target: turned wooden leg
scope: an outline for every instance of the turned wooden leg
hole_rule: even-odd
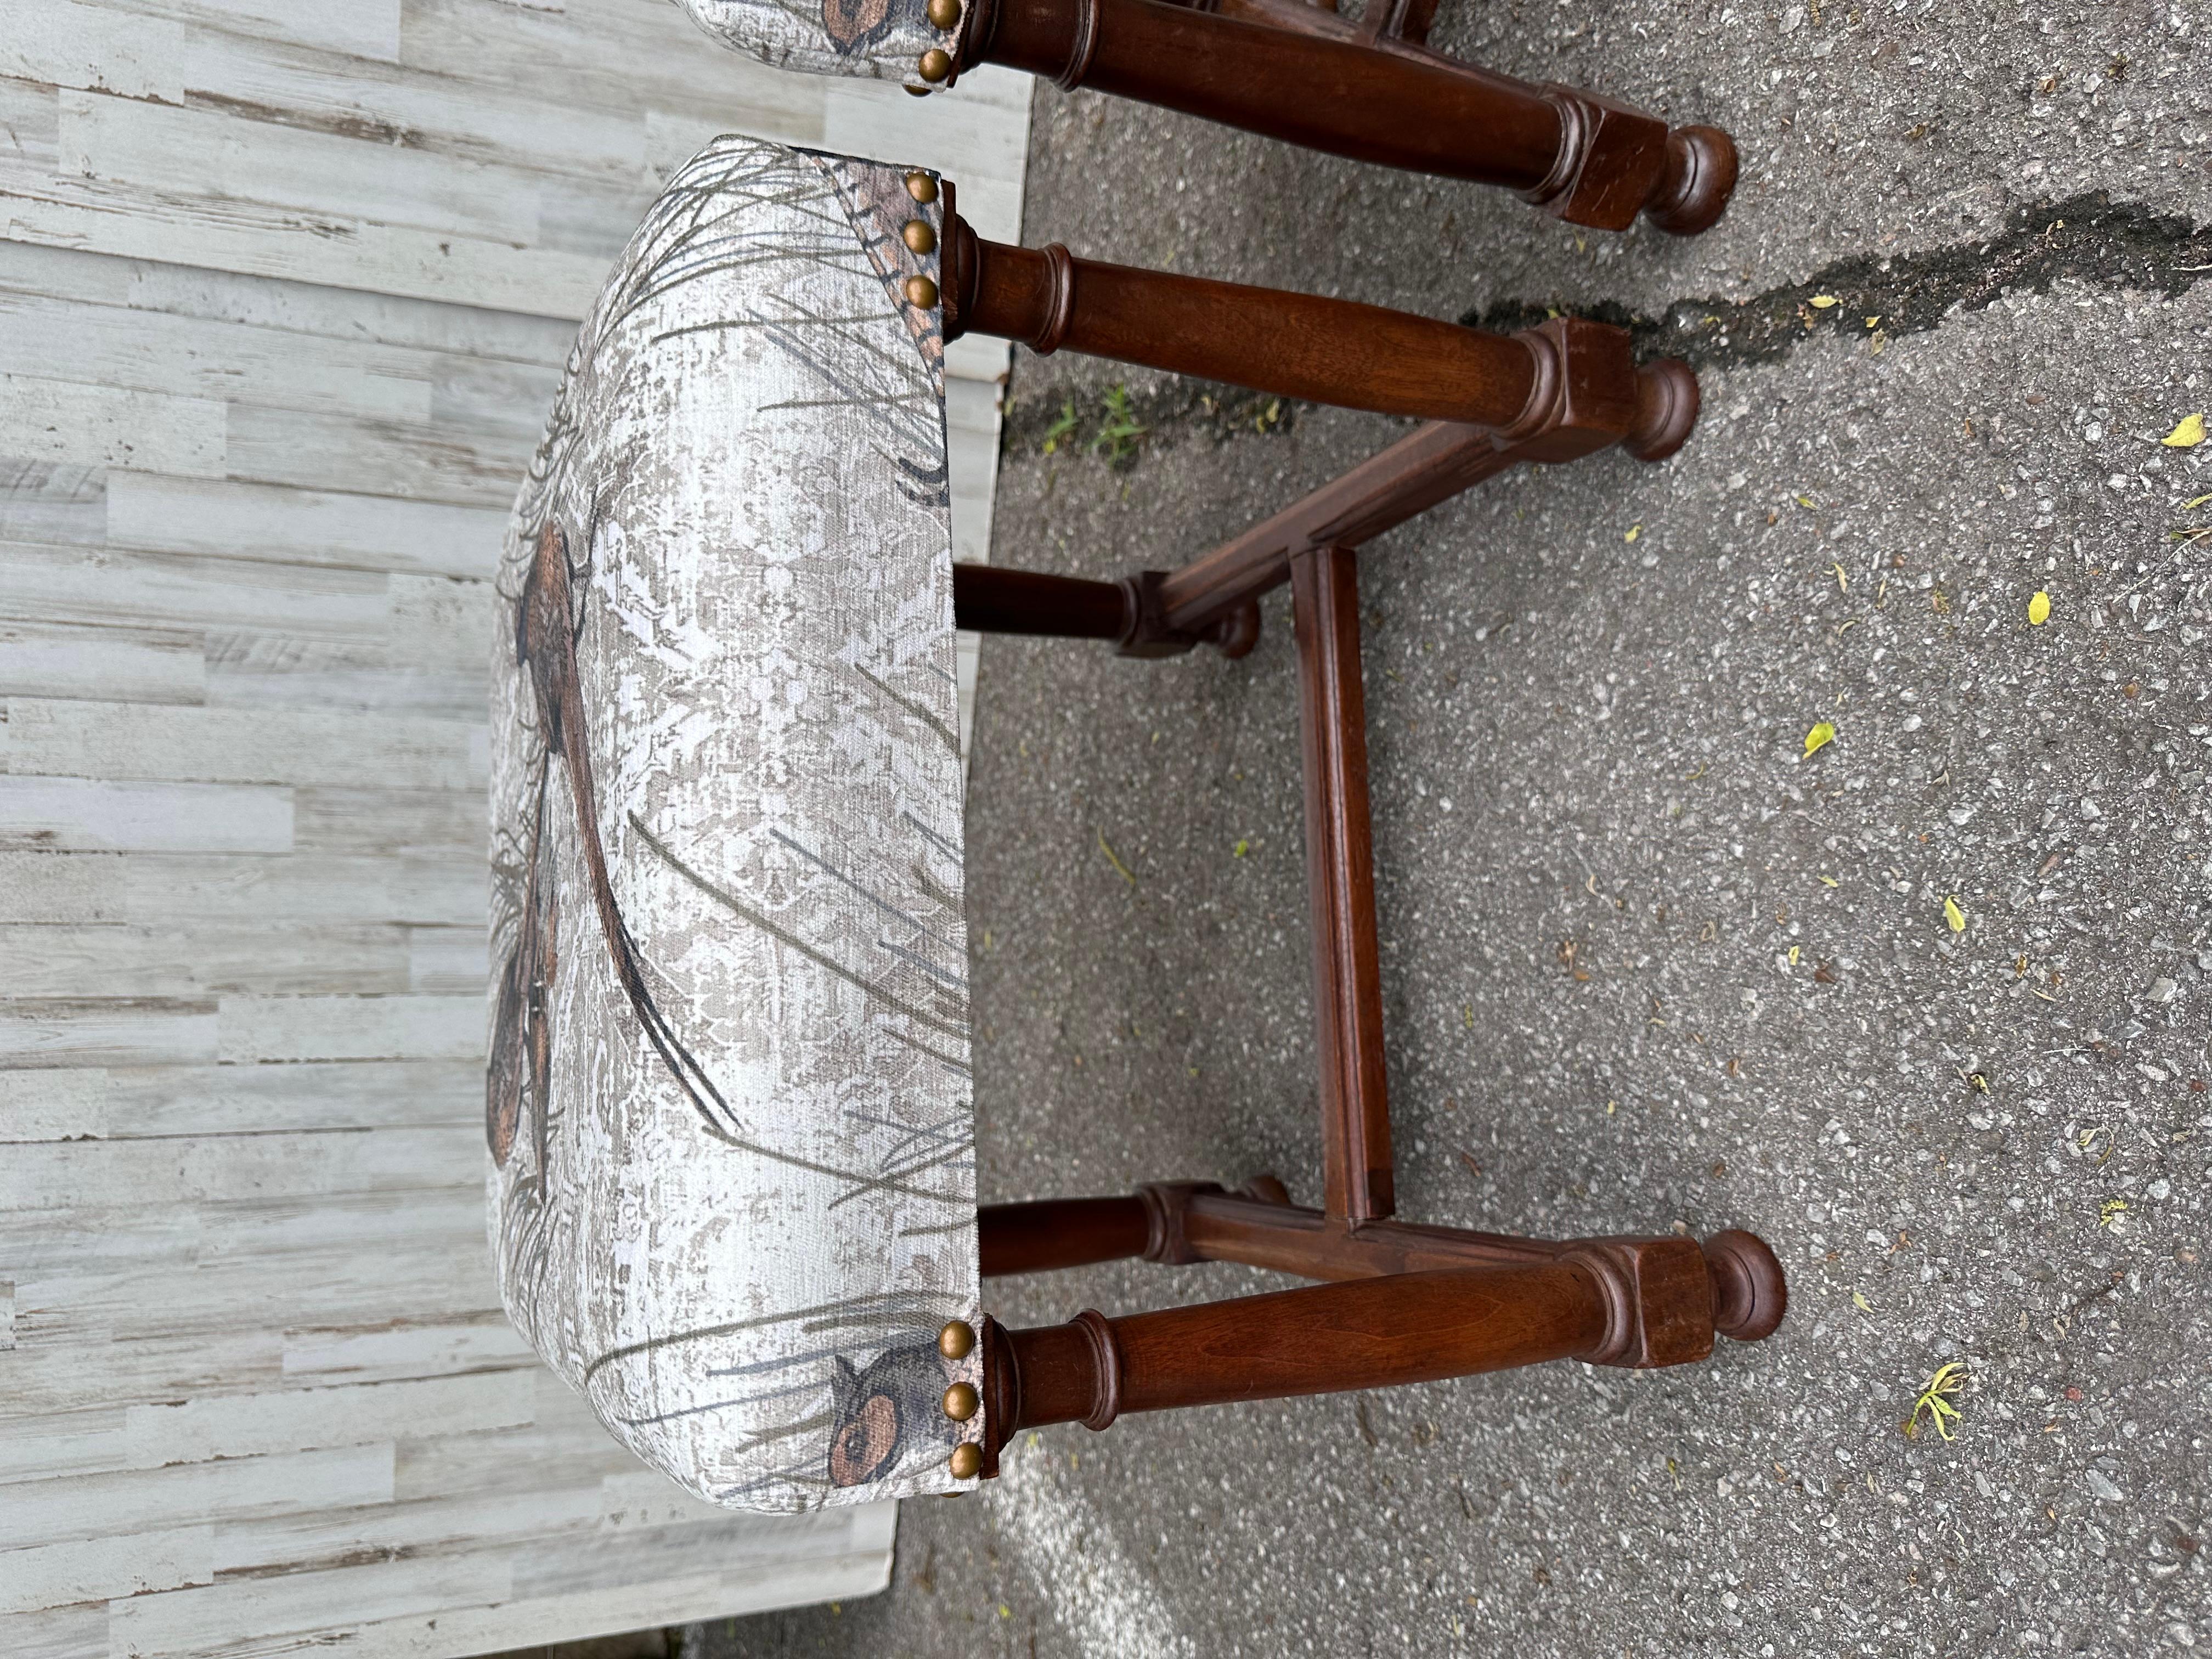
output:
[[[994,1451],[1023,1428],[1075,1420],[1099,1431],[1127,1413],[1367,1389],[1463,1376],[1597,1352],[1607,1345],[1615,1316],[1605,1290],[1581,1262],[1559,1261],[1370,1278],[1112,1319],[1090,1310],[1066,1325],[1011,1331],[987,1320],[983,1334],[983,1399]]]
[[[1624,104],[1565,87],[1533,85],[1457,62],[1420,46],[1433,2],[1374,0],[1385,15],[1358,24],[1301,0],[1218,0],[1205,8],[1145,0],[967,0],[950,72],[986,62],[1173,109],[1351,159],[1504,186],[1572,222],[1618,231],[1644,212],[1661,228],[1684,235],[1705,229],[1722,215],[1736,181],[1736,152],[1726,134],[1709,126],[1678,129]]]
[[[948,206],[941,256],[943,330],[948,342],[971,332],[1022,341],[1041,355],[1063,349],[1282,396],[1393,415],[1462,422],[1524,437],[1547,414],[1556,367],[1533,336],[1501,336],[1370,305],[1075,258],[1057,244],[1038,251],[984,241]]]
[[[948,185],[939,300],[946,340],[973,332],[1022,341],[1041,355],[1064,349],[1170,372],[1221,380],[1270,394],[1481,428],[1513,454],[1504,462],[1571,460],[1618,442],[1647,459],[1669,453],[1686,438],[1696,416],[1695,377],[1672,359],[1638,368],[1626,331],[1581,319],[1560,319],[1508,337],[1364,304],[1077,259],[1057,244],[1038,252],[983,240],[953,210]]]

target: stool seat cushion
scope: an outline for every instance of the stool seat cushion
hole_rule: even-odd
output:
[[[934,47],[951,51],[954,37],[928,22],[922,0],[677,0],[702,29],[725,45],[770,66],[811,73],[903,81],[919,88],[918,63],[922,53]]]
[[[942,1358],[937,1337],[951,1320],[980,1327],[951,554],[939,318],[905,298],[906,279],[938,272],[899,233],[940,213],[915,202],[902,169],[723,137],[678,171],[633,239],[581,332],[511,522],[500,566],[492,707],[492,991],[487,1103],[491,1231],[504,1306],[538,1352],[641,1457],[715,1503],[774,1511],[955,1489],[946,1457],[983,1422],[951,1423],[940,1403],[952,1381],[980,1382],[980,1354]]]

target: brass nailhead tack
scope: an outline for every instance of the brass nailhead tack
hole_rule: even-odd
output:
[[[927,256],[936,250],[938,240],[934,228],[923,220],[917,219],[908,222],[902,228],[902,239],[908,248],[917,256]]]
[[[974,1386],[965,1382],[958,1382],[948,1388],[943,1398],[943,1408],[945,1415],[956,1421],[965,1422],[975,1415],[980,1406],[980,1398]]]
[[[956,1320],[942,1327],[938,1343],[940,1353],[948,1359],[957,1361],[966,1358],[975,1346],[975,1334],[972,1327],[963,1322]]]
[[[954,1449],[948,1461],[949,1470],[955,1480],[963,1480],[974,1479],[980,1474],[982,1460],[980,1448],[973,1443],[963,1443]]]
[[[959,0],[930,0],[927,9],[927,16],[933,26],[941,31],[951,31],[959,23],[962,15],[962,6]]]
[[[945,81],[951,72],[952,61],[949,54],[941,49],[933,47],[921,54],[917,66],[922,81],[933,84]]]
[[[939,297],[938,284],[928,276],[917,275],[905,280],[904,291],[907,301],[919,308],[927,310],[936,307]]]
[[[905,185],[908,193],[918,204],[927,204],[936,202],[939,193],[937,180],[927,173],[916,171],[906,174]]]

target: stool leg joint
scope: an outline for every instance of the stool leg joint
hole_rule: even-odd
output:
[[[1158,658],[1185,654],[1201,643],[1212,645],[1231,659],[1246,656],[1257,643],[1261,626],[1257,599],[1250,599],[1194,629],[1180,629],[1170,624],[1161,588],[1170,573],[1147,570],[1123,579],[1126,623],[1118,647],[1119,655],[1135,658]]]

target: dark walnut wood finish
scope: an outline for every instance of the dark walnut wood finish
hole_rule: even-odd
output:
[[[1433,52],[1425,44],[1436,0],[1373,0],[1358,24],[1304,0],[965,0],[945,71],[990,62],[1050,79],[1066,90],[1085,86],[1355,160],[1502,186],[1571,222],[1607,230],[1626,229],[1641,212],[1671,234],[1696,234],[1718,220],[1736,183],[1737,155],[1728,135],[1709,125],[1679,128],[1614,100],[1559,85],[1534,86]]]
[[[1511,465],[1567,462],[1617,445],[1647,462],[1671,454],[1687,438],[1699,408],[1696,380],[1681,362],[1634,363],[1624,331],[1569,318],[1507,337],[1354,304],[1079,261],[1058,246],[1035,252],[981,241],[956,215],[948,185],[940,297],[946,338],[973,331],[1218,379],[1270,392],[1424,418],[1427,422],[1359,467],[1182,568],[1102,581],[985,567],[954,568],[955,620],[964,629],[1109,641],[1127,655],[1171,655],[1205,642],[1239,656],[1258,638],[1260,598],[1288,582],[1297,641],[1323,1146],[1321,1208],[1301,1208],[1272,1176],[1233,1193],[1211,1182],[1158,1182],[1130,1195],[987,1206],[977,1216],[982,1272],[991,1277],[1139,1257],[1159,1263],[1232,1261],[1319,1282],[1267,1295],[1116,1318],[1087,1311],[1063,1327],[982,1329],[986,1437],[957,1454],[956,1475],[994,1474],[999,1450],[1019,1428],[1076,1420],[1101,1430],[1125,1413],[1433,1380],[1561,1358],[1638,1368],[1702,1360],[1719,1334],[1749,1342],[1772,1333],[1786,1310],[1786,1284],[1773,1252],[1749,1232],[1547,1241],[1396,1221],[1369,809],[1356,550],[1370,538]]]

